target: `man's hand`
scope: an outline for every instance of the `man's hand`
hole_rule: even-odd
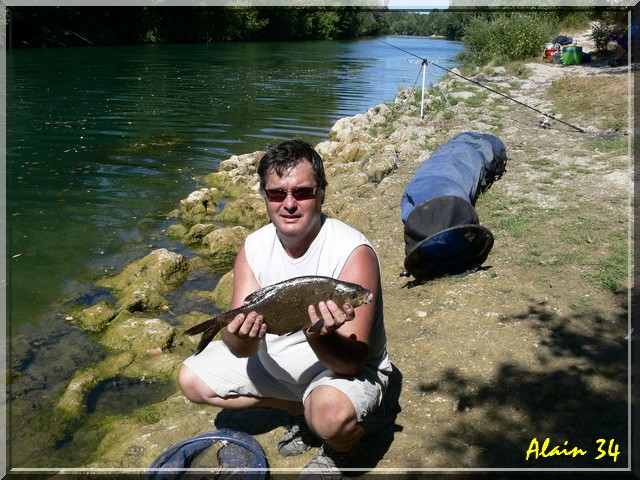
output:
[[[253,311],[248,314],[238,314],[222,331],[222,339],[229,348],[232,353],[238,357],[248,357],[254,354],[258,351],[260,340],[265,337],[267,330],[267,326],[262,316]]]
[[[262,316],[253,311],[246,315],[242,313],[238,314],[227,326],[228,333],[235,336],[240,339],[258,340],[264,338],[267,330],[267,326]]]
[[[320,320],[324,321],[321,329],[314,332],[318,334],[324,335],[332,333],[339,329],[345,323],[355,318],[355,308],[351,305],[345,302],[342,311],[333,300],[318,303],[318,309],[313,305],[308,306],[308,313],[313,326]]]

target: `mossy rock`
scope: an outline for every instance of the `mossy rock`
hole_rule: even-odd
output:
[[[221,172],[220,171],[211,173],[204,177],[203,181],[205,185],[211,188],[215,188],[224,192],[227,185],[231,182],[231,178],[228,172]]]
[[[103,331],[112,319],[116,317],[118,311],[114,307],[106,302],[100,302],[95,305],[80,311],[76,315],[77,319],[83,329],[90,332],[99,332]]]
[[[183,241],[185,236],[189,230],[185,225],[181,224],[174,224],[167,227],[166,234],[169,239],[179,241]]]
[[[77,373],[67,386],[61,398],[58,403],[57,407],[68,416],[75,418],[82,416],[86,411],[86,398],[89,392],[102,381],[116,376],[135,360],[136,355],[132,352],[125,352],[119,355],[111,356],[103,361],[84,370]]]
[[[161,352],[171,346],[177,333],[177,329],[163,320],[156,318],[150,318],[139,314],[127,313],[121,313],[110,325],[100,339],[100,343],[112,350],[132,350],[137,353],[144,354]]]
[[[203,247],[203,255],[206,259],[209,265],[219,271],[222,268],[229,269],[232,267],[234,260],[244,241],[251,231],[247,228],[242,226],[237,226],[233,227],[227,227],[215,230],[204,237],[202,245]]]
[[[214,187],[212,188],[202,188],[191,193],[187,198],[180,201],[181,204],[178,217],[181,222],[188,225],[200,223],[204,223],[211,220],[216,213],[217,209],[217,203],[224,197],[224,193],[219,189]]]
[[[212,315],[201,312],[190,312],[181,317],[181,326],[185,331],[190,328],[212,318]],[[180,335],[175,342],[177,342],[191,346],[195,350],[200,340],[201,336],[199,335]]]
[[[270,221],[265,208],[263,198],[257,194],[251,194],[227,203],[221,213],[216,216],[214,220],[227,224],[238,225],[242,225],[252,229],[257,229],[265,225]]]
[[[196,244],[200,244],[206,235],[219,228],[221,228],[220,226],[212,223],[199,223],[192,226],[184,236],[183,239],[184,243],[190,245]]]
[[[233,292],[233,282],[234,278],[233,274],[233,270],[231,270],[221,277],[209,298],[221,311],[225,311],[229,309],[231,305]]]
[[[211,318],[213,315],[197,311],[192,311],[182,316],[180,320],[181,326],[184,330],[186,330]]]
[[[186,257],[169,251],[163,248],[155,250],[143,258],[133,262],[126,266],[120,274],[97,281],[97,285],[112,289],[115,293],[119,300],[120,310],[136,311],[157,309],[163,307],[167,303],[163,295],[173,290],[186,279],[189,271],[189,263]]]

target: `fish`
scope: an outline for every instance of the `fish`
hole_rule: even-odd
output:
[[[347,282],[324,276],[302,276],[293,278],[259,289],[245,298],[242,306],[223,313],[192,327],[185,331],[185,335],[193,335],[203,333],[195,353],[197,355],[208,345],[218,332],[228,324],[240,313],[247,314],[254,311],[262,315],[267,326],[267,333],[279,335],[290,334],[302,329],[309,323],[308,306],[317,304],[322,301],[332,300],[340,307],[346,303],[356,307],[369,303],[372,299],[373,295],[371,291],[355,283]],[[309,331],[314,332],[320,330],[324,324],[321,318],[310,327]]]

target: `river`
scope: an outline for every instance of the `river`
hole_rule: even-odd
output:
[[[61,302],[81,301],[87,280],[116,268],[159,234],[167,223],[166,214],[178,206],[179,200],[201,186],[201,179],[232,155],[252,152],[296,136],[315,144],[327,139],[330,127],[341,117],[358,114],[379,103],[391,101],[400,87],[421,86],[421,57],[448,68],[456,66],[455,55],[463,46],[458,42],[424,37],[390,36],[375,40],[263,43],[232,43],[216,45],[168,45],[15,50],[7,53],[7,119],[8,257],[10,326],[15,330],[33,329],[43,317],[57,314],[63,307]],[[431,70],[438,78],[447,72],[432,66]],[[400,47],[416,57],[388,45]],[[427,70],[427,82],[434,82]]]

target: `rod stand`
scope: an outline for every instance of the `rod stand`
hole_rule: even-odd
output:
[[[426,70],[429,69],[430,74],[441,93],[449,108],[451,109],[452,107],[434,74],[429,65],[429,62],[427,58],[423,58],[421,66],[422,72],[422,88],[421,111],[420,117],[422,121],[424,118],[424,99],[425,95],[426,75]]]

